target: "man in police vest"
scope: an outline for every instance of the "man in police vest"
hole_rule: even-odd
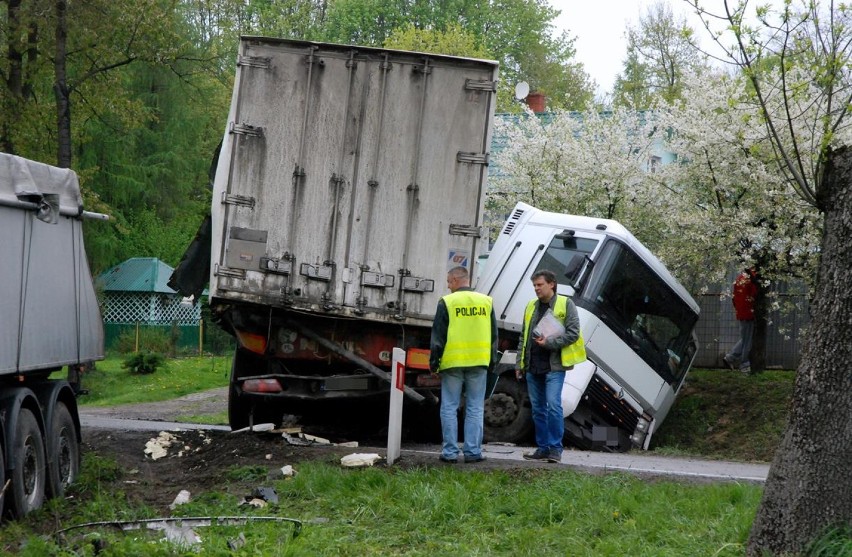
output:
[[[458,413],[463,389],[465,396],[464,442],[462,450],[466,464],[485,460],[481,450],[484,426],[484,406],[487,372],[497,364],[497,324],[492,309],[492,300],[489,296],[473,291],[470,287],[469,271],[464,267],[454,267],[447,274],[447,286],[451,293],[441,298],[437,306],[431,336],[430,370],[441,375],[441,400],[440,415],[442,428],[443,442],[440,460],[449,463],[458,463]]]
[[[526,378],[534,423],[537,448],[535,452],[523,455],[525,459],[552,462],[561,462],[564,421],[561,399],[561,395],[566,372],[586,359],[584,344],[580,329],[579,317],[575,304],[568,297],[556,294],[557,284],[555,274],[548,270],[538,270],[531,277],[537,298],[530,301],[526,308],[521,338],[518,350],[519,354],[516,375],[518,379]],[[538,326],[549,310],[555,318],[549,328],[558,330],[549,334],[540,334],[540,330],[545,330],[547,323]]]

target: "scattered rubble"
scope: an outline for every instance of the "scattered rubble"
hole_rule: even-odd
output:
[[[190,498],[190,492],[187,490],[181,490],[175,498],[174,500],[169,506],[170,509],[173,510],[178,506],[189,502]]]

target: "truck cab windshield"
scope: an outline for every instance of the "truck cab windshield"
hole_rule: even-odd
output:
[[[670,384],[678,383],[688,368],[696,348],[691,334],[698,316],[637,255],[617,241],[607,241],[602,247],[588,278],[575,297],[575,302],[597,316],[652,368]]]

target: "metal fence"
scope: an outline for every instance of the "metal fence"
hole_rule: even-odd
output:
[[[143,351],[150,351],[173,355],[180,354],[225,354],[233,352],[235,344],[233,338],[214,324],[204,319],[200,319],[194,324],[187,324],[176,321],[140,321],[133,323],[104,323],[105,347],[107,351],[125,353]]]
[[[780,309],[770,311],[766,342],[766,364],[767,368],[796,369],[799,365],[806,328],[809,322],[808,302],[803,286],[796,284],[787,284],[779,283],[773,287],[773,293]],[[699,343],[699,347],[694,366],[699,367],[717,368],[724,367],[723,357],[739,339],[739,330],[730,296],[730,286],[718,286],[707,293],[694,297],[702,310],[696,329]]]

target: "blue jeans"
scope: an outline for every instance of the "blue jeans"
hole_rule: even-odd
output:
[[[739,362],[740,368],[745,368],[750,367],[750,353],[752,345],[752,341],[754,326],[754,320],[738,320],[740,331],[740,338],[727,356],[727,359],[734,362]]]
[[[457,458],[459,453],[458,442],[458,413],[463,389],[465,396],[465,409],[463,454],[468,458],[481,456],[481,449],[484,427],[484,404],[486,385],[486,367],[471,367],[469,368],[452,368],[441,371],[441,402],[440,413],[443,441],[442,456],[451,459]]]
[[[561,395],[565,377],[565,371],[551,371],[545,374],[532,374],[528,372],[525,376],[528,387],[528,392],[532,408],[532,416],[534,422],[536,443],[540,451],[555,451],[561,454],[564,431],[564,420],[561,399]]]

